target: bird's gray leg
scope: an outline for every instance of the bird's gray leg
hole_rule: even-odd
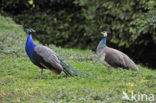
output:
[[[40,68],[40,79],[42,79],[43,69],[44,68]]]

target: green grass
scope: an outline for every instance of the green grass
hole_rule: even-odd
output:
[[[114,103],[131,102],[129,101],[124,101],[121,99],[123,95],[122,92],[125,91],[130,95],[131,91],[133,91],[137,94],[138,92],[144,94],[154,94],[156,97],[156,70],[152,70],[146,67],[138,65],[141,70],[141,72],[120,69],[108,68],[101,64],[95,57],[95,53],[91,51],[87,50],[67,49],[63,48],[59,48],[52,45],[48,46],[51,48],[63,57],[69,63],[75,68],[84,74],[86,74],[89,76],[87,78],[79,77],[66,77],[64,73],[61,73],[61,75],[56,75],[48,70],[44,70],[43,77],[42,81],[40,78],[39,68],[31,63],[24,50],[25,47],[26,35],[21,27],[15,24],[11,19],[0,16],[0,103],[69,103],[102,103],[100,102],[107,103]],[[36,40],[35,43],[39,44]]]

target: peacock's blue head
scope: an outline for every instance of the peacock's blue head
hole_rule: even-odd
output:
[[[26,30],[26,31],[28,34],[34,32],[35,32],[35,30],[31,28],[27,29]]]
[[[108,33],[110,33],[110,31],[104,31],[100,33],[105,37],[107,37]]]

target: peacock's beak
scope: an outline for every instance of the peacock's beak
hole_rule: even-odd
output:
[[[33,28],[32,32],[36,32]]]
[[[27,33],[36,32],[34,29],[26,29],[26,31]]]

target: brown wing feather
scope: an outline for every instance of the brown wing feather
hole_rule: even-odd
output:
[[[105,51],[106,55],[105,59],[106,61],[107,62],[111,65],[115,67],[121,67],[129,69],[131,68],[131,69],[139,71],[139,69],[133,61],[125,54],[120,51],[117,50],[112,48],[106,47],[104,51]]]
[[[58,74],[60,74],[62,72],[51,68],[50,70],[55,73]],[[41,67],[42,65],[43,67],[48,69],[48,67],[42,63],[40,63]]]
[[[139,69],[136,65],[127,55],[123,53],[124,54],[122,54],[127,67],[127,68],[131,68],[131,69],[139,71]]]
[[[105,60],[107,62],[112,66],[115,67],[124,67],[122,66],[126,67],[126,65],[124,61],[123,57],[119,51],[112,48],[106,47],[105,50],[104,49],[106,55]]]

